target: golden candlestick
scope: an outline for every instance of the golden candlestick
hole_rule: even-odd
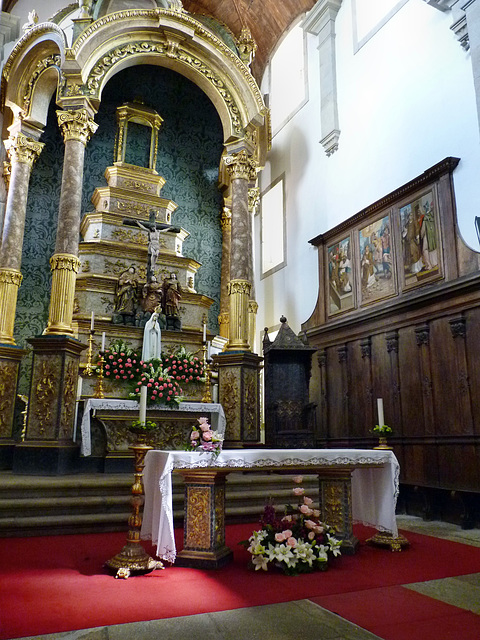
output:
[[[93,338],[95,331],[91,328],[88,340],[87,363],[84,370],[84,376],[92,376],[94,372],[92,367],[93,347]]]
[[[132,497],[131,502],[133,511],[128,520],[129,528],[127,536],[127,542],[122,551],[104,564],[108,569],[116,572],[115,577],[125,579],[132,575],[142,575],[157,569],[164,569],[163,563],[150,557],[141,545],[140,534],[142,519],[141,511],[144,501],[143,472],[146,453],[153,448],[145,444],[145,432],[138,431],[137,443],[129,448],[133,451],[135,464],[134,483],[131,489]]]
[[[100,359],[98,371],[98,377],[94,395],[94,398],[104,398],[103,377],[103,372],[104,362],[105,362],[103,353],[100,354]]]

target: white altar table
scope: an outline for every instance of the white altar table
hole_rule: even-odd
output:
[[[215,460],[212,455],[194,452],[150,450],[146,455],[144,475],[145,500],[141,536],[157,545],[157,556],[172,563],[177,557],[174,535],[172,497],[172,471],[177,470],[184,475],[186,483],[186,498],[185,529],[189,521],[187,493],[188,484],[198,488],[203,481],[206,489],[216,483],[218,475],[224,478],[229,472],[242,471],[269,471],[295,473],[318,473],[321,485],[323,477],[333,479],[337,484],[343,480],[347,490],[344,501],[351,521],[346,524],[350,530],[352,521],[366,524],[390,533],[394,536],[398,535],[395,510],[399,487],[399,463],[391,450],[328,449],[315,450],[311,449],[280,450],[268,449],[248,450],[224,450]],[[213,527],[211,537],[217,535],[219,529],[224,528],[224,518]],[[225,554],[226,547],[222,546],[222,540],[218,539],[211,544],[222,547],[220,553]],[[201,532],[197,531],[197,538],[202,536]],[[212,518],[219,517],[216,511]]]
[[[91,426],[90,415],[98,410],[129,411],[139,413],[139,403],[134,400],[104,398],[102,399],[90,398],[85,403],[81,426],[82,441],[81,446],[81,454],[85,456],[91,455]],[[194,412],[203,412],[211,414],[211,425],[214,430],[224,436],[226,425],[226,421],[223,409],[222,404],[191,402],[182,402],[176,407],[157,405],[147,408],[147,420],[149,409],[173,412],[177,411]]]

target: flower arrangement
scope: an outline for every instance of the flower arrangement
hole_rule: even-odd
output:
[[[252,556],[251,563],[257,570],[261,569],[267,571],[269,564],[278,567],[287,575],[294,575],[311,572],[315,570],[326,570],[330,558],[341,554],[340,546],[341,542],[333,536],[334,529],[326,524],[320,521],[320,511],[313,507],[313,500],[305,495],[305,489],[300,486],[303,480],[302,476],[297,476],[293,479],[296,485],[293,490],[293,494],[300,500],[297,506],[287,505],[283,516],[278,516],[273,505],[266,505],[261,522],[262,529],[253,533],[248,540],[240,543],[247,547]]]
[[[192,427],[189,444],[187,446],[188,451],[208,452],[213,453],[215,458],[219,455],[222,449],[223,441],[223,436],[212,429],[206,417],[201,417],[197,419],[199,424]]]
[[[157,405],[178,406],[183,399],[183,391],[181,385],[186,385],[191,382],[203,380],[203,365],[199,358],[188,352],[183,346],[169,354],[162,354],[162,358],[143,361],[139,355],[122,340],[116,340],[110,344],[103,354],[103,360],[98,363],[98,367],[102,367],[103,376],[118,382],[126,384],[129,389],[129,397],[133,399],[139,399],[142,385],[147,386],[147,405]]]
[[[164,368],[169,374],[173,378],[183,385],[193,382],[203,381],[204,374],[202,361],[196,356],[186,351],[185,347],[182,346],[172,354],[162,354],[162,363]]]
[[[373,432],[382,437],[393,433],[393,432],[392,428],[386,425],[377,425],[373,428]]]

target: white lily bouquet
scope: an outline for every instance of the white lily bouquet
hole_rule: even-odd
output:
[[[313,507],[313,500],[305,495],[305,489],[300,486],[303,480],[302,476],[297,476],[293,478],[296,485],[293,490],[293,494],[300,500],[297,506],[287,505],[283,516],[278,516],[273,505],[266,505],[261,522],[262,529],[254,532],[247,541],[241,542],[252,555],[251,563],[257,570],[261,569],[267,571],[269,565],[280,568],[285,574],[292,575],[327,569],[330,558],[341,555],[341,541],[334,537],[334,529],[326,524],[320,521],[320,511]]]

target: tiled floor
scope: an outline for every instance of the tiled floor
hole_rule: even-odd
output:
[[[373,640],[379,637],[345,620],[308,600],[300,600],[294,602],[153,621],[82,630],[65,633],[36,636],[36,640],[191,640],[198,638],[206,640]],[[480,573],[470,575],[407,585],[409,589],[474,613],[480,616]],[[424,522],[420,519],[398,515],[398,524],[401,529],[439,537],[474,546],[480,546],[480,529],[463,531],[459,527],[441,522]],[[420,640],[424,636],[417,633],[412,625],[411,640]],[[460,628],[458,638],[463,638]]]

